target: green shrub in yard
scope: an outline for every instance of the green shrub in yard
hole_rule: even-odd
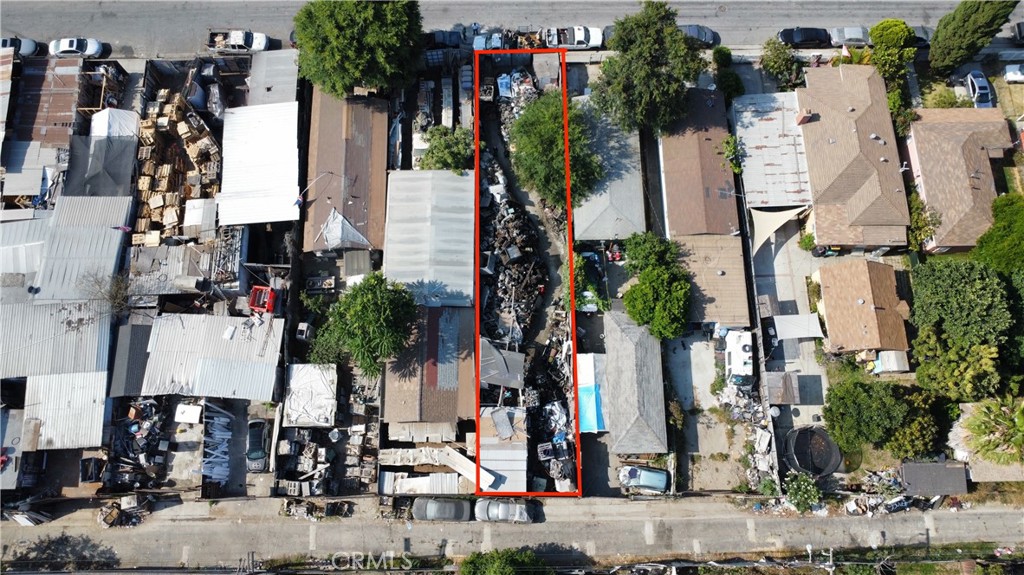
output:
[[[806,251],[812,251],[816,246],[816,242],[813,234],[802,234],[799,240],[798,244],[800,248]]]
[[[788,501],[795,507],[798,512],[803,513],[810,511],[812,507],[821,501],[821,493],[812,477],[808,474],[791,471],[787,474],[784,487]]]
[[[737,72],[729,68],[719,68],[715,76],[716,88],[722,92],[725,96],[727,105],[732,102],[735,98],[745,94],[745,88],[741,79]]]
[[[731,51],[728,47],[722,46],[716,46],[712,52],[712,60],[717,70],[721,70],[730,67],[732,63],[732,56]]]
[[[929,107],[936,108],[973,108],[973,103],[971,99],[965,96],[958,97],[952,89],[946,88],[940,88],[935,91],[929,99]]]
[[[775,481],[771,477],[767,477],[762,480],[758,486],[758,492],[765,496],[774,497],[779,496],[779,490]]]

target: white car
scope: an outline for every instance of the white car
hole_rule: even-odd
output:
[[[845,27],[831,28],[830,34],[833,47],[847,46],[852,47],[862,47],[871,45],[868,27],[862,26],[854,26],[850,27]]]
[[[992,88],[987,79],[981,71],[975,70],[969,73],[965,79],[969,96],[974,103],[974,108],[994,108]]]
[[[1016,64],[1014,65],[1008,65],[1005,67],[1004,80],[1008,83],[1024,83],[1024,65]]]
[[[63,57],[97,57],[102,53],[103,47],[98,40],[90,38],[63,38],[49,43],[49,52],[52,56]]]
[[[37,55],[39,48],[36,42],[30,39],[13,37],[14,38],[4,38],[0,39],[0,48],[12,48],[16,56],[20,58],[29,58]]]

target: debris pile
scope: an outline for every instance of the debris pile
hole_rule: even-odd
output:
[[[327,517],[350,517],[354,511],[355,503],[348,501],[332,501],[321,504],[318,502],[301,499],[290,498],[285,501],[283,509],[283,515],[300,519],[306,519],[310,521],[320,521]]]
[[[117,501],[109,503],[101,507],[96,520],[103,528],[118,527],[133,527],[142,523],[145,517],[150,513],[153,497],[149,496],[142,498],[135,494],[122,497]]]
[[[510,129],[514,121],[520,116],[527,105],[539,97],[539,93],[536,88],[536,83],[532,75],[524,69],[520,68],[510,74],[502,74],[497,77],[498,101],[498,107],[501,123],[501,133],[507,143]]]
[[[139,399],[129,404],[125,417],[115,424],[111,458],[112,472],[108,478],[108,485],[116,489],[155,488],[165,475],[168,455],[172,448],[171,439],[178,419],[194,419],[194,423],[198,423],[198,414],[201,409],[199,405],[179,404],[159,399]],[[176,419],[176,408],[181,412],[182,416]]]

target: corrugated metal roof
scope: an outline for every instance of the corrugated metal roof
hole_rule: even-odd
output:
[[[111,325],[109,305],[102,301],[58,303],[36,305],[26,304],[0,305],[0,319],[3,325],[0,337],[0,378],[20,377],[107,370],[110,351]]]
[[[110,390],[109,397],[133,397],[141,395],[142,385],[148,358],[147,348],[152,327],[151,325],[134,324],[119,326],[116,350],[114,355]]]
[[[249,88],[247,105],[252,106],[296,101],[298,70],[297,61],[298,51],[293,49],[258,52],[253,55],[249,79]]]
[[[143,295],[160,295],[188,293],[174,284],[178,276],[188,276],[194,278],[203,277],[210,278],[212,273],[212,246],[206,245],[183,244],[175,246],[162,245],[155,247],[135,246],[131,248],[129,259],[129,293],[136,296]]]
[[[288,390],[285,398],[282,425],[286,427],[333,427],[337,408],[338,373],[336,365],[293,364],[288,366]]]
[[[751,208],[779,207],[809,205],[811,201],[811,192],[802,130],[796,123],[799,110],[796,93],[784,93],[747,95],[734,99],[732,112],[736,135],[749,153],[744,159],[742,179],[747,206]]]
[[[431,306],[472,306],[475,286],[474,254],[476,245],[474,209],[474,174],[456,175],[449,171],[424,171],[394,171],[389,175],[387,216],[383,270],[388,279],[405,283],[413,293],[419,304]]]
[[[495,480],[491,485],[485,485],[482,477],[480,489],[485,491],[516,492],[527,492],[527,470],[528,446],[526,428],[526,409],[515,407],[502,408],[486,407],[480,410],[480,445],[478,454],[481,470],[485,469],[493,475]],[[511,439],[503,439],[499,438],[493,417],[507,418],[514,433]]]
[[[54,226],[45,247],[43,264],[34,284],[41,290],[35,295],[34,302],[48,302],[52,301],[98,299],[107,288],[111,277],[117,270],[121,251],[126,239],[125,232],[107,228]]]
[[[244,317],[178,314],[162,315],[155,319],[148,348],[149,358],[143,383],[143,395],[162,395],[175,394],[268,401],[272,399],[284,326],[284,319],[267,319],[259,326],[245,327],[249,319]]]
[[[105,227],[124,226],[129,224],[134,199],[130,197],[95,197],[62,195],[57,201],[57,206],[54,212],[55,226],[64,227]]]
[[[70,138],[80,117],[77,111],[79,96],[79,76],[84,60],[80,58],[39,58],[26,60],[23,64],[19,85],[18,97],[9,129],[15,139],[22,141],[38,141],[45,147],[69,147]]]
[[[27,379],[25,402],[25,421],[36,419],[40,420],[38,444],[40,450],[72,449],[98,447],[102,444],[102,437],[107,381],[107,371],[98,371],[42,376],[34,376]]]
[[[52,230],[50,218],[4,223],[0,229],[0,273],[6,274],[15,273],[34,273],[41,270],[46,243]]]
[[[221,190],[216,197],[218,208],[220,225],[224,226],[297,220],[299,216],[298,157],[297,135],[298,119],[298,102],[282,103],[228,109],[225,114],[223,144],[224,152]]]
[[[34,196],[39,194],[46,184],[44,181],[47,169],[54,173],[58,170],[58,149],[51,147],[43,147],[39,142],[23,141],[5,141],[0,155],[5,171],[3,196],[14,196],[25,195]]]
[[[0,135],[6,131],[6,120],[9,107],[9,103],[11,92],[12,79],[14,56],[14,48],[5,48],[0,51]]]
[[[216,222],[216,200],[213,198],[190,199],[185,202],[185,213],[183,223],[183,232],[190,237],[197,238],[202,242],[215,239],[217,229]]]

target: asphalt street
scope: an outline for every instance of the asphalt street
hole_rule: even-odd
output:
[[[13,35],[45,41],[71,35],[94,37],[110,45],[112,57],[177,57],[195,54],[202,47],[208,27],[246,27],[286,41],[292,28],[291,19],[304,2],[289,1],[203,2],[145,1],[125,2],[64,1],[4,1],[0,27],[4,36]],[[956,5],[956,1],[895,1],[793,2],[720,0],[716,2],[669,2],[679,11],[681,23],[702,23],[719,32],[725,45],[737,47],[757,46],[782,27],[807,26],[827,27],[872,24],[885,17],[899,17],[914,25],[935,25],[940,17]],[[421,5],[425,29],[446,29],[457,23],[470,24],[477,21],[485,27],[515,28],[521,26],[576,25],[604,26],[612,24],[616,18],[637,10],[638,1],[526,1],[504,2],[422,0]],[[1024,8],[1019,8],[1015,18],[1024,15]]]
[[[357,516],[314,523],[279,515],[280,501],[223,502],[213,507],[204,502],[191,502],[160,511],[135,528],[100,529],[94,511],[80,511],[49,524],[28,528],[6,523],[2,532],[4,562],[43,537],[64,534],[89,538],[88,546],[111,547],[124,567],[195,566],[232,566],[253,551],[259,559],[301,556],[328,557],[335,553],[385,553],[456,557],[497,548],[527,546],[537,550],[561,566],[588,559],[604,564],[683,556],[706,560],[717,558],[723,554],[801,552],[808,543],[818,549],[856,547],[939,544],[979,540],[1001,545],[1024,544],[1024,513],[1008,507],[978,507],[956,513],[945,510],[922,513],[916,511],[872,517],[789,517],[745,511],[724,500],[704,499],[653,501],[553,499],[545,502],[543,523],[528,525],[465,523],[387,522],[376,518],[371,500],[357,506]]]

